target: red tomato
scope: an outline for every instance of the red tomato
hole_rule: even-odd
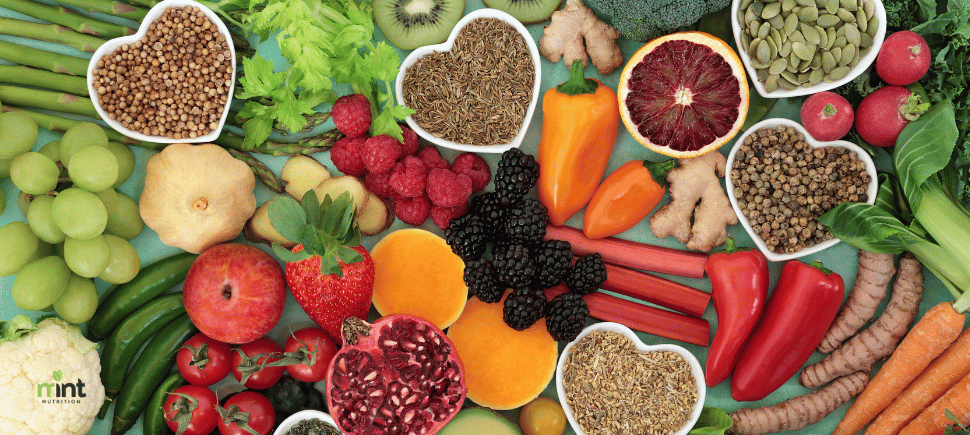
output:
[[[248,343],[239,345],[237,349],[242,351],[249,359],[261,355],[253,361],[245,362],[239,352],[234,350],[231,357],[231,365],[234,378],[248,388],[258,390],[263,390],[277,383],[284,371],[284,367],[266,367],[252,373],[244,384],[242,380],[244,370],[240,370],[240,365],[258,366],[264,362],[273,362],[278,360],[283,351],[281,346],[267,337],[262,337]]]
[[[244,413],[248,414],[248,426],[260,434],[265,435],[272,433],[275,422],[275,412],[269,400],[264,396],[256,392],[250,391],[244,391],[233,396],[226,401],[224,409],[228,411],[232,411],[231,406],[234,405],[239,409],[235,413]],[[220,419],[218,423],[218,428],[221,435],[251,435],[251,433],[241,428],[237,425],[236,421],[232,421],[234,416],[230,415],[228,424],[225,419]]]
[[[219,419],[216,408],[218,401],[214,392],[206,387],[194,385],[187,385],[178,388],[168,395],[164,403],[164,412],[165,422],[171,430],[177,432],[180,419],[187,419],[189,422],[183,435],[209,435],[215,428]]]
[[[230,357],[232,352],[229,345],[211,338],[200,332],[187,340],[177,354],[177,366],[180,373],[190,384],[202,386],[210,386],[226,377],[229,372]]]
[[[295,364],[286,366],[286,371],[296,379],[305,382],[318,382],[325,379],[328,366],[339,349],[332,339],[323,329],[315,327],[308,327],[295,332],[288,338],[284,348],[287,353],[299,352],[306,356],[308,360],[312,359],[314,354],[316,359],[314,364]]]

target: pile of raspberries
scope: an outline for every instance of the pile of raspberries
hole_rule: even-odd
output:
[[[401,125],[404,141],[400,142],[392,137],[384,134],[371,137],[367,135],[372,119],[370,102],[364,95],[354,94],[341,97],[333,105],[331,115],[337,129],[346,136],[335,143],[330,150],[331,159],[338,170],[347,175],[362,177],[368,190],[383,199],[392,201],[396,217],[409,225],[420,226],[430,217],[436,226],[444,230],[453,218],[464,215],[468,207],[468,199],[472,193],[483,190],[491,181],[491,172],[486,162],[476,154],[468,152],[458,155],[452,164],[443,158],[435,147],[430,145],[420,148],[417,134],[405,125]]]

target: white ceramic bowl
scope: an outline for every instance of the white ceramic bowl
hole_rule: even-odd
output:
[[[537,104],[540,95],[541,73],[540,56],[535,41],[523,24],[507,13],[494,9],[477,9],[459,20],[446,42],[420,47],[412,51],[403,61],[396,78],[395,91],[400,104],[406,105],[403,95],[403,82],[407,69],[423,56],[435,52],[442,52],[450,50],[460,30],[469,22],[478,18],[496,18],[513,26],[523,37],[527,44],[534,63],[535,75],[531,101],[522,124],[518,132],[511,142],[507,144],[485,145],[484,146],[464,144],[440,138],[423,129],[409,117],[405,118],[406,123],[421,137],[430,142],[443,147],[469,152],[488,153],[501,153],[512,148],[516,148],[520,146],[526,133]]]
[[[199,8],[226,38],[227,44],[231,53],[230,63],[233,67],[228,92],[230,103],[233,96],[236,73],[236,54],[231,34],[226,26],[217,14],[202,4],[191,0],[164,0],[151,8],[142,22],[137,32],[133,35],[112,39],[106,42],[95,51],[89,63],[87,71],[87,85],[96,110],[102,119],[113,129],[129,137],[143,141],[159,143],[195,143],[212,142],[219,136],[229,113],[229,106],[228,101],[225,106],[217,128],[205,135],[194,138],[173,139],[168,137],[147,135],[125,128],[117,121],[109,117],[107,112],[101,107],[96,88],[93,84],[93,72],[97,67],[97,62],[104,56],[109,54],[122,45],[136,42],[146,34],[152,22],[161,16],[167,7],[176,7],[193,6]]]
[[[853,143],[840,140],[828,142],[821,142],[816,140],[798,123],[791,120],[780,118],[773,118],[764,120],[754,125],[739,136],[727,158],[725,180],[728,197],[739,220],[751,238],[769,261],[779,262],[797,258],[824,250],[840,242],[836,237],[790,254],[779,254],[769,250],[765,243],[754,231],[738,206],[738,200],[735,196],[734,189],[730,174],[738,150],[746,137],[762,128],[772,128],[782,125],[794,127],[797,131],[803,134],[806,142],[815,148],[824,147],[840,147],[854,151],[860,159],[864,162],[871,181],[866,191],[868,204],[873,204],[878,190],[878,184],[876,168],[869,154]]]
[[[282,435],[294,425],[301,421],[314,418],[333,425],[336,429],[336,425],[331,416],[323,412],[315,410],[304,410],[296,413],[285,419],[274,432],[274,435]]]
[[[651,346],[645,345],[631,329],[618,323],[608,322],[601,322],[589,326],[580,333],[575,340],[567,344],[560,356],[556,371],[556,386],[558,398],[570,425],[577,435],[586,435],[576,420],[566,399],[566,395],[563,383],[563,370],[569,353],[572,347],[589,334],[595,331],[605,331],[619,333],[633,341],[638,349],[644,351],[672,351],[678,353],[687,361],[691,368],[692,374],[697,382],[698,398],[689,420],[685,423],[684,427],[673,433],[673,435],[686,435],[697,421],[704,406],[706,394],[706,387],[703,370],[696,357],[684,348],[680,346],[669,344],[663,344]]]
[[[849,82],[861,74],[873,63],[884,40],[886,32],[886,13],[882,0],[865,0],[869,2],[874,2],[875,8],[874,15],[879,19],[879,25],[871,47],[866,55],[860,58],[858,63],[843,79],[832,82],[823,82],[810,87],[800,87],[794,90],[788,90],[780,87],[772,92],[767,92],[762,81],[758,80],[756,70],[751,64],[751,60],[747,52],[747,48],[742,46],[741,36],[742,30],[737,16],[742,0],[733,0],[731,10],[731,22],[738,54],[756,90],[763,96],[767,98],[781,98],[808,95],[837,88]]]

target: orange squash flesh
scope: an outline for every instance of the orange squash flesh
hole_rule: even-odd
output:
[[[516,331],[505,324],[502,317],[503,303],[485,304],[475,296],[468,300],[460,318],[449,328],[447,335],[452,341],[465,368],[465,379],[468,389],[467,398],[479,405],[496,410],[507,410],[521,407],[539,396],[551,381],[555,373],[558,355],[558,344],[547,331],[544,319],[524,331]]]
[[[444,239],[428,231],[412,228],[392,232],[379,241],[370,252],[375,266],[375,278],[372,304],[382,316],[394,314],[406,314],[420,317],[431,322],[441,329],[445,329],[455,322],[465,307],[468,291],[463,279],[464,263],[451,249]]]

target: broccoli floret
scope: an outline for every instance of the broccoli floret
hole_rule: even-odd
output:
[[[587,0],[587,5],[599,12],[626,38],[638,41],[644,42],[657,37],[680,30],[697,22],[702,16],[719,10],[729,5],[731,0],[661,0],[657,1],[645,0]]]

